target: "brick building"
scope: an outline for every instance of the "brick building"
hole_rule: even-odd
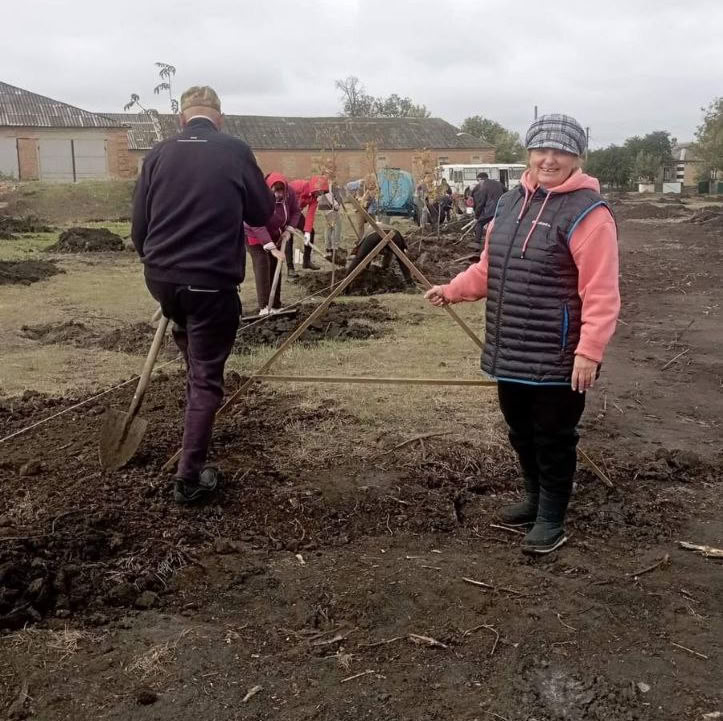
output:
[[[435,165],[446,163],[489,163],[495,161],[495,150],[493,146],[458,129],[442,119],[313,117],[282,117],[225,115],[223,130],[249,144],[264,172],[279,171],[291,178],[305,177],[328,169],[331,159],[336,168],[336,177],[341,182],[362,177],[370,172],[372,163],[376,162],[377,169],[385,167],[398,168],[415,173],[424,155]],[[117,121],[128,123],[130,152],[140,159],[160,137],[169,137],[179,131],[177,116],[166,114],[151,115],[135,114],[105,114]]]
[[[336,180],[342,182],[363,177],[376,168],[400,168],[418,175],[422,161],[433,166],[446,163],[487,163],[495,161],[495,148],[438,118],[281,117],[225,115],[224,131],[248,142],[264,172],[280,171],[292,179],[335,169]],[[179,132],[178,116],[158,113],[93,113],[8,84],[0,82],[0,174],[26,180],[69,181],[104,178],[132,178],[137,175],[144,156],[154,144]]]
[[[136,175],[137,167],[128,146],[128,131],[121,123],[106,116],[94,113],[0,82],[0,174],[24,180],[73,181],[88,179],[131,178]]]

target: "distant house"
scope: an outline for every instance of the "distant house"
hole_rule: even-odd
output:
[[[681,182],[684,188],[697,188],[702,164],[702,161],[696,157],[693,143],[681,143],[673,146],[672,151],[674,163],[673,167],[669,169],[665,169],[666,180]]]
[[[0,173],[22,180],[73,181],[88,179],[128,178],[136,176],[137,168],[128,148],[128,131],[120,122],[101,114],[93,113],[0,81]]]
[[[225,115],[223,131],[241,139],[249,144],[264,172],[279,171],[291,178],[304,177],[320,172],[327,166],[333,151],[337,179],[341,181],[360,178],[370,172],[370,143],[375,146],[374,153],[377,169],[385,167],[398,168],[413,172],[422,159],[423,153],[436,164],[455,163],[486,163],[495,161],[495,147],[460,130],[439,118],[356,118],[334,117],[286,117]],[[105,114],[115,120],[129,125],[129,146],[133,155],[142,156],[162,137],[167,138],[180,131],[176,115],[150,113],[146,115],[128,114]]]

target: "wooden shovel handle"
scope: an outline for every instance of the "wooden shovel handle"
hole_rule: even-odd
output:
[[[277,288],[279,283],[282,266],[284,261],[277,258],[277,263],[271,288],[268,301],[268,307],[270,311],[273,307],[273,304]],[[282,241],[280,251],[285,258],[285,251],[287,240],[285,237]]]
[[[164,315],[160,320],[151,346],[142,370],[139,381],[128,411],[127,418],[127,425],[129,425],[137,413],[146,391],[152,370],[158,355],[169,321]]]

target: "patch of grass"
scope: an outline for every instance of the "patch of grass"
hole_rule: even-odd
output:
[[[14,238],[6,240],[0,238],[0,260],[17,260],[38,259],[37,253],[42,253],[49,247],[56,243],[62,231],[67,228],[63,227],[54,232],[30,233],[21,234],[15,233]],[[131,224],[127,221],[87,221],[79,224],[83,227],[105,228],[123,238],[130,237]],[[71,227],[79,223],[66,225]]]
[[[75,183],[51,183],[37,182],[19,183],[13,190],[3,194],[1,200],[9,204],[5,210],[8,214],[16,216],[34,214],[52,224],[69,224],[105,219],[121,219],[130,217],[132,193],[135,181],[119,180],[87,181]]]
[[[15,234],[14,238],[7,240],[0,240],[0,260],[20,260],[37,259],[37,254],[42,252],[57,241],[59,235],[58,231],[49,233]]]
[[[479,350],[444,311],[432,308],[420,295],[390,294],[376,298],[398,314],[398,320],[392,323],[390,334],[380,339],[339,342],[335,341],[292,345],[267,374],[451,378],[482,378],[479,368]],[[465,388],[459,387],[277,383],[273,384],[301,394],[311,402],[328,403],[331,399],[368,429],[393,428],[403,431],[427,432],[435,430],[453,418],[463,432],[468,418],[477,426],[482,410],[494,412],[496,395],[495,388]],[[267,347],[258,347],[247,354],[231,356],[229,366],[243,375],[256,371],[274,351]],[[470,326],[481,333],[484,308],[483,304],[470,304],[456,308]]]

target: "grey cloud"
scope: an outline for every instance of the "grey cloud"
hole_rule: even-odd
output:
[[[179,94],[185,86],[202,82],[214,85],[222,96],[225,112],[263,114],[334,115],[340,107],[333,80],[354,73],[374,96],[398,92],[428,106],[432,113],[459,124],[468,115],[483,114],[524,133],[536,103],[542,112],[566,111],[591,127],[593,145],[621,142],[629,135],[665,128],[682,140],[692,138],[702,107],[722,92],[723,62],[719,41],[723,18],[723,2],[703,0],[685,4],[672,0],[610,0],[603,5],[566,0],[550,4],[532,0],[495,4],[470,0],[440,5],[436,0],[405,3],[382,0],[249,1],[207,0],[203,5],[187,0],[128,0],[122,7],[83,0],[17,4],[6,24],[18,29],[4,34],[2,80],[92,110],[120,110],[132,92],[138,92],[149,105],[162,107],[165,100],[152,95],[156,59],[172,63],[179,69],[174,83]]]

